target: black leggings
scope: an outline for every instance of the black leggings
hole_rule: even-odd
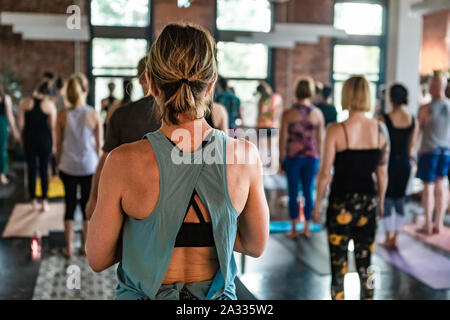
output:
[[[83,216],[83,220],[86,220],[86,215],[85,210],[89,197],[91,188],[92,176],[94,175],[80,176],[76,176],[70,175],[60,171],[60,177],[64,185],[65,191],[65,203],[66,207],[64,220],[74,220],[74,214],[78,200],[77,199],[77,186],[80,185],[81,191],[80,205]]]
[[[374,289],[373,279],[370,274],[371,254],[373,252],[376,230],[376,199],[374,195],[354,194],[349,194],[339,198],[334,197],[330,200],[327,212],[327,224],[331,262],[332,278],[331,290],[332,298],[337,300],[344,299],[344,277],[348,268],[347,257],[349,239],[353,239],[354,245],[355,261],[361,284],[361,299],[373,299]]]
[[[36,182],[37,164],[37,160],[39,160],[39,174],[41,179],[42,199],[47,199],[48,187],[49,182],[48,169],[49,161],[51,153],[51,145],[42,145],[29,143],[24,145],[24,152],[28,170],[27,174],[28,182],[28,190],[30,197],[32,200],[36,198]]]

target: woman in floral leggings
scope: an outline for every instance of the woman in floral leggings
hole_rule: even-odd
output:
[[[313,214],[314,221],[320,222],[320,209],[322,200],[331,177],[331,169],[334,165],[334,173],[327,213],[327,226],[328,232],[332,275],[331,294],[333,299],[344,299],[344,277],[348,268],[347,257],[348,243],[351,238],[354,242],[356,266],[360,278],[362,299],[372,299],[374,294],[373,283],[370,272],[371,256],[373,250],[376,231],[376,216],[377,206],[379,215],[383,216],[384,200],[387,183],[387,160],[389,156],[389,142],[385,126],[376,120],[368,119],[364,113],[370,110],[370,98],[369,83],[362,77],[356,76],[351,78],[344,83],[342,97],[342,106],[349,111],[349,118],[342,123],[330,125],[326,133],[324,155],[318,177],[317,197]],[[376,175],[376,181],[372,178]]]

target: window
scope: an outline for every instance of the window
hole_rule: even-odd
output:
[[[367,115],[372,115],[377,101],[378,88],[384,83],[384,72],[383,68],[384,64],[386,33],[385,21],[386,19],[386,4],[384,0],[358,1],[341,1],[337,0],[335,4],[334,11],[334,27],[345,30],[349,36],[347,39],[336,39],[333,49],[333,72],[332,81],[334,85],[334,96],[335,104],[338,110],[338,120],[341,121],[347,119],[348,113],[343,111],[341,105],[341,94],[343,82],[353,75],[364,75],[370,84],[372,103],[372,111]]]
[[[91,0],[90,20],[92,27],[92,39],[90,43],[91,59],[90,77],[92,80],[90,102],[94,104],[96,109],[100,111],[100,101],[108,95],[107,84],[112,81],[116,84],[115,97],[119,99],[123,99],[123,79],[133,78],[133,86],[132,99],[137,100],[143,96],[137,77],[137,65],[140,59],[147,54],[148,46],[148,40],[150,36],[150,0]]]
[[[222,30],[248,31],[261,32],[269,32],[271,28],[272,14],[271,5],[269,1],[263,0],[217,0],[217,29]]]
[[[267,77],[268,59],[268,47],[262,44],[247,44],[231,42],[219,42],[217,45],[217,49],[218,70],[220,75],[226,78],[253,78],[264,79]]]
[[[91,21],[92,25],[103,26],[125,26],[144,27],[149,24],[149,0],[135,0],[131,1],[127,0],[91,0]]]
[[[261,80],[269,81],[270,59],[270,52],[268,47],[264,44],[252,43],[238,43],[233,39],[248,32],[270,32],[272,25],[272,5],[270,1],[262,0],[217,0],[217,18],[216,25],[218,32],[217,55],[218,67],[218,71],[221,76],[227,79],[230,87],[234,89],[235,93],[241,100],[241,112],[244,126],[252,127],[256,126],[257,120],[257,101],[256,88]]]
[[[345,30],[348,34],[357,35],[381,35],[383,31],[382,26],[383,7],[379,4],[361,3],[337,3],[335,6],[334,21],[334,25],[336,28]]]

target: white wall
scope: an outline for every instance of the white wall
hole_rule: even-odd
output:
[[[401,83],[409,89],[410,107],[413,113],[417,112],[419,104],[418,102],[419,92],[420,75],[419,71],[422,40],[422,30],[423,26],[422,17],[411,12],[410,8],[411,4],[421,2],[417,0],[389,0],[389,7],[388,35],[387,58],[386,82],[388,86],[395,82]]]

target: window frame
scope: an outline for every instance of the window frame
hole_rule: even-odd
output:
[[[335,5],[339,3],[353,3],[376,4],[383,6],[382,25],[382,31],[381,35],[348,35],[348,38],[332,38],[331,62],[330,83],[334,91],[336,82],[334,78],[334,57],[336,45],[346,45],[369,46],[375,46],[380,48],[380,59],[379,66],[378,81],[369,81],[375,84],[376,88],[376,99],[380,99],[380,86],[385,84],[386,78],[387,41],[388,33],[388,5],[387,0],[334,0],[333,7],[333,24],[334,26],[335,12]],[[384,102],[383,100],[382,109],[384,112]]]
[[[154,1],[148,0],[148,6],[149,10],[148,14],[149,24],[143,27],[129,26],[110,26],[92,25],[91,16],[92,18],[91,7],[92,0],[89,0],[87,4],[88,25],[90,32],[90,37],[87,48],[87,72],[90,88],[87,100],[89,105],[93,106],[95,109],[95,79],[103,77],[120,78],[124,79],[129,78],[135,78],[132,76],[123,74],[113,75],[102,74],[96,75],[93,74],[93,41],[95,38],[116,39],[142,39],[147,41],[147,52],[149,49],[153,39],[153,25],[154,21],[153,10]],[[113,68],[117,70],[121,68]]]
[[[237,37],[244,36],[248,37],[254,32],[250,31],[228,30],[219,30],[218,25],[217,27],[218,9],[217,0],[214,3],[214,37],[217,42],[236,42],[234,39]],[[231,80],[244,81],[265,81],[275,88],[276,82],[275,84],[274,72],[275,64],[273,63],[273,59],[275,50],[276,49],[272,47],[268,47],[268,58],[267,65],[266,78],[257,78],[235,77],[224,77],[227,81]],[[275,4],[272,2],[270,2],[271,16],[271,23],[270,32],[273,30],[275,21],[276,14],[275,9]],[[257,104],[255,107],[258,108]]]
[[[250,36],[254,32],[250,31],[228,30],[219,30],[218,25],[217,27],[218,9],[217,0],[215,1],[214,16],[215,31],[214,35],[216,42],[236,42],[234,39],[241,36],[246,37]],[[273,58],[274,48],[268,47],[268,56],[266,78],[257,78],[235,77],[226,77],[225,80],[236,80],[265,81],[273,86],[275,85],[273,75],[273,65],[272,60]],[[273,30],[275,18],[275,6],[273,2],[270,2],[271,14],[271,25],[270,30]]]

